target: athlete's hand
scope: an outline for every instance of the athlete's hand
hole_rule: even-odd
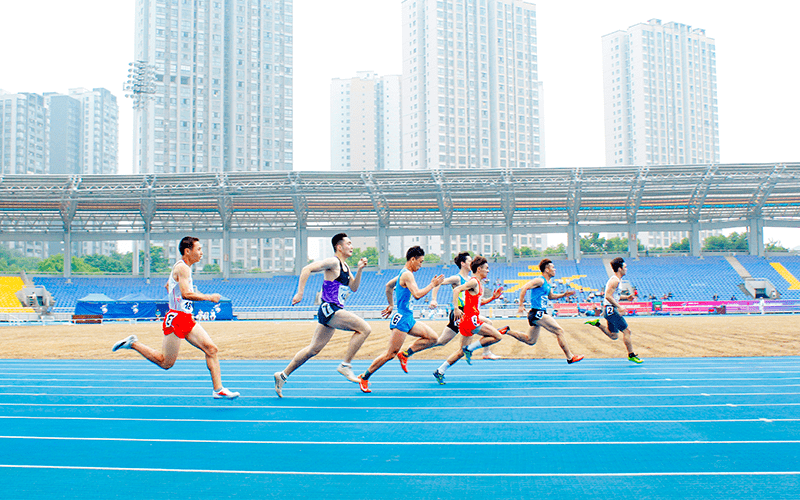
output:
[[[442,283],[444,279],[444,275],[442,274],[439,275],[434,277],[431,282],[434,286],[440,286]]]
[[[292,305],[295,305],[302,301],[303,297],[303,293],[302,292],[298,292],[292,299]]]
[[[627,309],[621,305],[619,305],[617,309],[617,310],[620,315],[624,315],[627,313]]]
[[[453,312],[454,316],[454,319],[457,321],[461,319],[463,315],[463,311],[459,308],[455,308]]]
[[[503,293],[504,289],[504,287],[502,286],[493,291],[492,300],[494,300],[501,297]]]
[[[208,300],[213,302],[217,303],[220,301],[221,297],[221,295],[217,293],[213,293],[215,294],[208,295]]]
[[[438,306],[438,304],[436,300],[431,300],[429,306],[430,309],[436,309]]]
[[[363,257],[359,260],[357,268],[359,271],[368,265],[368,260],[366,257]]]
[[[381,316],[384,318],[388,318],[392,313],[393,309],[393,305],[389,305],[381,312]]]
[[[576,294],[576,291],[574,290],[569,290],[565,293],[564,298],[572,296]]]
[[[525,313],[525,311],[524,302],[520,302],[519,305],[517,313],[519,315],[524,315]]]

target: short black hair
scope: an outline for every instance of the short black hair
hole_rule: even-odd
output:
[[[425,254],[424,250],[419,246],[413,246],[408,249],[406,256],[407,261],[411,260],[412,258],[425,256]]]
[[[195,237],[190,236],[186,236],[180,241],[179,246],[179,251],[181,258],[184,254],[185,250],[189,249],[190,250],[194,248],[194,243],[199,241],[199,239]]]
[[[622,257],[618,257],[614,259],[613,259],[610,263],[612,270],[615,274],[618,270],[622,268],[625,262],[623,258]]]
[[[461,268],[462,263],[464,263],[470,255],[470,253],[465,251],[460,253],[455,257],[454,262],[459,269]]]
[[[471,272],[476,273],[478,269],[479,268],[484,264],[488,263],[487,259],[485,257],[478,255],[479,256],[475,256],[471,264]]]
[[[337,246],[344,238],[348,237],[347,234],[343,233],[339,233],[334,236],[333,236],[331,240],[334,251],[336,251]]]
[[[540,260],[539,267],[540,271],[543,273],[547,266],[553,262],[549,259],[547,258]]]

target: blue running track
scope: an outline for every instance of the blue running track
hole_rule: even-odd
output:
[[[235,401],[213,400],[205,362],[180,361],[166,373],[145,361],[58,361],[0,360],[0,499],[181,499],[185,498],[426,499],[552,498],[615,499],[800,499],[800,357],[776,358],[711,358],[649,359],[637,366],[623,359],[586,360],[572,366],[557,360],[513,360],[461,362],[446,372],[447,385],[439,386],[431,374],[439,362],[412,359],[405,375],[394,360],[371,378],[372,394],[364,394],[337,373],[334,361],[312,360],[290,377],[279,400],[274,393],[272,373],[286,366],[284,361],[222,361],[224,385],[243,394]],[[354,369],[363,370],[369,361],[358,361]]]

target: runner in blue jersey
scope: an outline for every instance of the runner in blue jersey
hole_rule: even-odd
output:
[[[391,334],[387,351],[373,361],[367,370],[360,377],[360,389],[366,393],[371,392],[368,380],[378,369],[398,354],[407,335],[411,335],[418,338],[410,347],[415,351],[422,350],[436,344],[438,338],[434,330],[429,326],[414,319],[413,312],[410,307],[410,301],[412,296],[416,299],[421,299],[435,287],[440,285],[444,279],[443,275],[435,276],[425,288],[419,289],[413,274],[420,269],[424,260],[424,250],[417,245],[408,249],[406,264],[397,277],[389,281],[386,286],[386,295],[389,304],[381,313],[384,318],[391,317],[390,325]],[[393,295],[396,296],[397,310],[393,312]]]
[[[408,360],[412,355],[425,349],[442,346],[448,343],[458,334],[459,326],[454,314],[454,309],[451,309],[448,322],[435,344],[418,349],[414,344],[405,350],[398,353],[397,357],[404,372],[408,372],[407,366]],[[444,279],[440,286],[449,285],[453,288],[465,284],[468,280],[470,276],[470,267],[473,259],[468,252],[461,252],[454,258],[454,262],[459,268],[459,273]],[[436,299],[439,286],[435,286],[431,294],[432,298],[429,306],[433,309],[439,306]],[[500,356],[495,355],[490,351],[490,347],[484,347],[484,359],[499,359]],[[498,298],[502,295],[502,287],[495,290],[493,294],[489,300],[481,304],[484,305]],[[463,292],[459,298],[459,308],[463,310],[464,304]],[[491,323],[488,318],[480,318],[485,322]]]
[[[518,313],[524,314],[525,292],[531,289],[531,296],[530,300],[531,308],[527,315],[530,327],[526,335],[509,330],[508,334],[529,345],[534,345],[538,339],[542,327],[555,335],[560,346],[564,353],[569,364],[581,361],[584,357],[573,355],[567,343],[564,331],[552,316],[546,312],[548,300],[552,300],[570,296],[575,294],[574,289],[556,295],[552,291],[551,279],[556,275],[556,268],[550,259],[542,259],[539,264],[539,268],[542,273],[542,277],[537,277],[524,284],[520,290],[519,308]]]
[[[599,328],[606,336],[615,341],[618,337],[618,332],[623,332],[623,341],[627,349],[629,361],[639,364],[643,361],[634,353],[632,344],[631,333],[627,323],[622,314],[625,314],[626,310],[619,302],[619,285],[622,277],[627,274],[627,265],[621,256],[612,260],[610,263],[614,275],[610,277],[606,285],[605,290],[603,304],[603,314],[608,324],[607,327],[602,324],[599,319],[588,321],[585,323]]]
[[[324,272],[321,302],[318,312],[319,324],[309,345],[297,353],[284,370],[274,374],[275,392],[282,398],[282,388],[289,375],[312,357],[319,353],[331,339],[336,329],[353,331],[345,356],[337,371],[353,383],[359,382],[352,369],[351,362],[358,350],[371,332],[370,325],[360,317],[344,309],[344,303],[350,291],[355,292],[359,286],[363,269],[367,264],[367,258],[359,260],[357,273],[354,277],[346,261],[353,253],[353,245],[349,237],[342,232],[332,237],[332,243],[336,256],[305,266],[301,272],[296,295],[292,298],[292,306],[302,301],[305,285],[312,272]]]

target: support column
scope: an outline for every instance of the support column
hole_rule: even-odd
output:
[[[72,256],[71,243],[71,233],[69,230],[65,230],[63,238],[64,240],[64,249],[63,276],[67,279],[67,283],[71,283],[71,260]]]
[[[630,224],[628,231],[628,246],[629,256],[632,260],[638,258],[638,249],[637,228],[637,224]]]
[[[132,276],[138,276],[140,272],[139,261],[139,243],[138,239],[133,241],[132,258]]]
[[[748,233],[748,240],[749,254],[754,256],[765,257],[763,226],[763,220],[759,218],[754,218],[749,220]]]
[[[231,253],[231,244],[230,233],[229,228],[225,227],[223,228],[222,249],[222,270],[223,280],[227,281],[230,277]]]
[[[578,227],[577,223],[570,223],[568,227],[568,234],[567,255],[568,259],[577,261],[580,260],[581,253],[580,248],[580,236]]]
[[[691,224],[690,245],[691,255],[695,257],[700,257],[702,248],[700,241],[700,234],[699,223],[693,222]]]
[[[308,260],[308,233],[307,229],[299,228],[295,231],[295,272],[298,276]]]
[[[144,258],[144,276],[146,280],[146,283],[150,284],[151,274],[151,247],[150,230],[148,226],[145,231],[145,235],[144,250],[145,253]]]
[[[388,268],[388,238],[385,226],[379,224],[378,231],[378,235],[377,242],[379,257],[379,270],[383,270]]]
[[[442,262],[448,264],[451,262],[452,249],[451,244],[451,233],[449,225],[445,225],[443,230],[442,257]]]
[[[514,262],[513,237],[513,231],[511,225],[506,225],[506,262],[510,263]]]

